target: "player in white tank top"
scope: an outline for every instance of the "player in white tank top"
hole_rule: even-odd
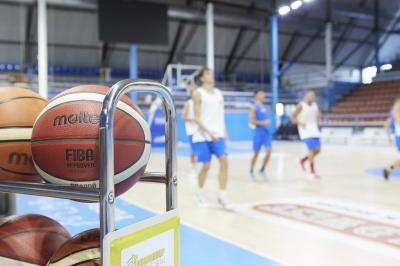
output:
[[[298,131],[301,139],[304,141],[308,148],[309,152],[304,158],[300,159],[300,163],[304,172],[305,170],[305,164],[308,160],[310,164],[311,177],[318,180],[319,176],[315,171],[315,157],[319,154],[321,150],[320,137],[320,131],[318,126],[318,122],[320,117],[320,112],[318,106],[315,101],[315,94],[313,91],[309,91],[305,94],[304,101],[297,105],[295,110],[292,116],[292,122],[298,126]]]
[[[212,154],[218,158],[220,164],[219,179],[220,193],[219,191],[218,202],[223,208],[230,208],[226,198],[226,189],[228,177],[228,160],[225,148],[225,141],[227,136],[225,127],[224,116],[224,100],[221,91],[214,86],[214,78],[213,73],[209,68],[204,68],[199,71],[198,79],[202,83],[202,87],[196,90],[193,95],[195,121],[198,126],[197,130],[193,133],[193,139],[197,160],[202,163],[202,167],[199,173],[198,180],[198,190],[196,193],[196,199],[199,206],[204,207],[208,206],[203,196],[203,189],[210,166]]]
[[[398,151],[400,151],[400,98],[397,98],[393,106],[391,114],[394,121],[394,132],[395,141]],[[383,175],[386,180],[388,179],[390,174],[395,168],[400,167],[400,159],[396,161],[388,167],[384,169],[383,174]],[[389,138],[390,143],[393,143],[393,139]],[[390,127],[389,123],[386,127]],[[387,130],[390,132],[390,129]]]
[[[188,137],[188,140],[191,152],[190,159],[192,167],[191,171],[190,176],[195,176],[197,175],[196,170],[196,158],[194,150],[193,141],[193,135],[196,131],[198,126],[195,122],[194,115],[194,106],[192,98],[192,94],[196,89],[195,85],[192,83],[188,83],[186,87],[190,96],[190,99],[185,102],[183,110],[183,118],[185,122],[185,130]]]
[[[200,128],[194,132],[193,137],[193,143],[199,142],[210,141],[221,138],[225,138],[225,134],[224,101],[222,93],[216,87],[211,91],[207,90],[202,87],[200,87],[197,92],[201,99],[200,115],[202,123],[205,125],[205,128]]]

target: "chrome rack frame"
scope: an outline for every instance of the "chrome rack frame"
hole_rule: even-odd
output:
[[[115,110],[120,97],[130,92],[141,92],[154,93],[161,97],[166,115],[165,138],[165,154],[166,166],[165,173],[161,172],[147,172],[141,177],[140,181],[145,182],[164,183],[166,186],[166,209],[167,211],[177,208],[176,142],[176,112],[171,92],[167,87],[157,82],[149,80],[133,79],[126,79],[119,82],[112,86],[104,99],[100,117],[99,140],[99,178],[100,180],[99,189],[88,189],[50,184],[0,181],[0,192],[25,194],[95,202],[99,202],[100,214],[100,234],[101,254],[103,254],[103,240],[105,235],[115,230],[114,203],[115,205],[114,178],[114,149],[113,126]],[[106,265],[102,255],[102,265]]]

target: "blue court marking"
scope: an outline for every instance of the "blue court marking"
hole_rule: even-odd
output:
[[[181,257],[181,265],[186,266],[240,266],[274,266],[281,265],[270,259],[263,257],[223,240],[217,238],[186,225],[181,225],[180,235]],[[17,213],[21,214],[30,213],[36,213],[48,216],[56,220],[65,226],[72,235],[93,228],[99,227],[99,209],[97,203],[81,203],[69,200],[23,195],[17,195]],[[121,199],[116,199],[116,225],[120,228],[154,216],[154,213],[140,207],[131,204]]]
[[[381,177],[383,176],[383,172],[384,168],[380,168],[376,167],[378,168],[370,168],[365,171],[366,173],[370,175],[381,176]],[[390,175],[389,178],[396,178],[396,179],[400,178],[400,168],[397,168],[393,170]]]

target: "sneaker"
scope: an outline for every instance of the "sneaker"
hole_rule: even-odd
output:
[[[201,193],[197,192],[195,194],[195,199],[198,206],[198,207],[203,208],[207,208],[208,206],[208,205],[205,199]]]
[[[259,177],[260,175],[263,179],[267,179],[267,176],[264,170],[260,170],[259,173]]]
[[[218,197],[217,201],[221,208],[225,209],[226,210],[230,210],[232,209],[231,206],[228,201],[225,197]]]
[[[311,174],[310,175],[310,179],[315,180],[319,180],[321,178],[320,175],[316,174],[318,173],[313,173]]]
[[[388,180],[389,179],[390,171],[389,171],[385,168],[383,171],[383,176],[385,180]]]
[[[188,177],[191,178],[196,178],[197,176],[197,172],[196,171],[192,169],[192,170],[189,171]]]
[[[256,177],[254,173],[255,172],[250,172],[250,176],[249,174],[251,180],[254,181],[256,181]]]
[[[305,162],[307,161],[302,161],[300,158],[299,162],[301,166],[303,172],[306,172]]]

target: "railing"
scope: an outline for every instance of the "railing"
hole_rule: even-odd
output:
[[[386,113],[370,113],[366,114],[326,114],[322,116],[321,122],[321,126],[346,126],[356,127],[379,126],[384,126],[384,121],[390,116]]]

